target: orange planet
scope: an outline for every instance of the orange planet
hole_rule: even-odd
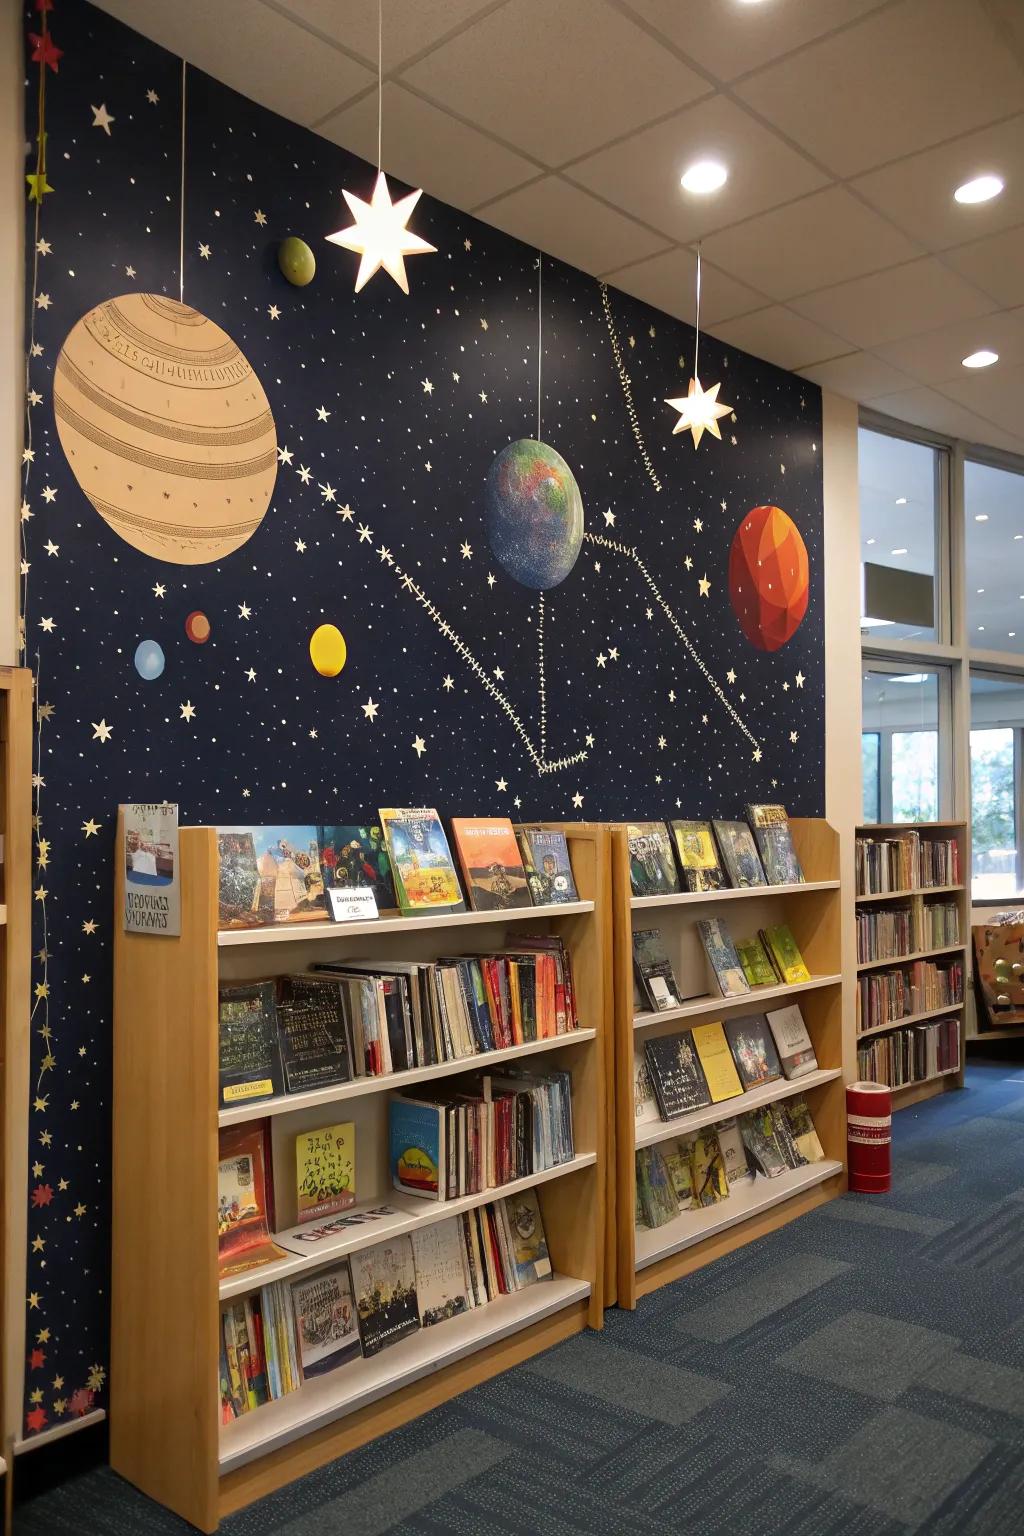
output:
[[[793,519],[778,506],[764,505],[753,508],[738,526],[731,548],[728,571],[730,601],[744,635],[755,648],[770,652],[778,650],[791,639],[806,615],[809,599],[809,560],[805,543]]]
[[[211,625],[207,616],[202,611],[193,611],[187,616],[184,627],[188,638],[196,644],[203,644],[209,639],[211,632]]]

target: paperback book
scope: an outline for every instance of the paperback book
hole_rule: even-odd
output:
[[[654,1228],[664,1225],[678,1214],[679,1204],[663,1157],[658,1147],[645,1147],[637,1150],[635,1163],[637,1194],[644,1222],[649,1227]]]
[[[804,875],[793,844],[789,820],[784,805],[747,804],[747,817],[754,836],[768,882],[773,885],[804,883]]]
[[[447,1117],[444,1105],[396,1096],[389,1103],[389,1155],[394,1187],[419,1197],[436,1200],[445,1198],[446,1177],[441,1171],[447,1169]]]
[[[343,889],[369,888],[373,890],[377,907],[381,911],[395,911],[397,903],[390,863],[382,828],[378,824],[322,826],[317,828],[323,879],[326,888]]]
[[[658,1105],[645,1053],[637,1051],[634,1056],[634,1104],[635,1122],[637,1126],[656,1121],[659,1117]]]
[[[725,1030],[745,1090],[761,1087],[782,1077],[782,1068],[767,1016],[758,1014],[727,1020]]]
[[[219,927],[233,929],[326,919],[327,909],[319,860],[317,829],[313,826],[271,826],[246,828],[218,828],[219,876]]]
[[[221,1277],[225,1278],[286,1256],[271,1238],[273,1210],[268,1128],[265,1122],[251,1122],[242,1125],[226,1127],[220,1131],[217,1191],[218,1262]]]
[[[693,1039],[701,1064],[712,1102],[716,1103],[740,1095],[744,1091],[737,1072],[725,1030],[720,1021],[694,1026],[692,1031]]]
[[[719,990],[723,997],[733,997],[748,994],[750,989],[731,938],[723,922],[718,919],[702,919],[696,925]]]
[[[770,1105],[749,1112],[741,1116],[739,1122],[743,1141],[758,1171],[766,1177],[773,1178],[787,1171],[790,1165],[778,1137],[776,1122]]]
[[[667,829],[663,822],[627,823],[626,830],[632,895],[639,897],[672,894],[679,891],[679,879]]]
[[[318,1220],[333,1215],[354,1205],[356,1197],[355,1156],[355,1125],[350,1121],[296,1134],[295,1142],[297,1207],[298,1222]]]
[[[517,840],[522,857],[533,905],[539,906],[576,902],[578,898],[565,836],[562,832],[523,827],[517,831]]]
[[[810,981],[811,974],[803,959],[802,955],[787,924],[777,924],[761,930],[760,935],[765,948],[770,955],[784,983],[790,985]]]
[[[505,1198],[503,1204],[511,1241],[511,1254],[518,1289],[539,1281],[552,1278],[553,1273],[537,1191],[533,1188]]]
[[[353,1288],[363,1354],[370,1357],[420,1329],[420,1321],[413,1248],[410,1235],[404,1234],[352,1253],[350,1260]]]
[[[677,1141],[661,1143],[660,1148],[669,1180],[676,1199],[678,1211],[696,1208],[697,1204],[693,1183],[693,1139],[681,1139]]]
[[[651,1080],[661,1118],[667,1121],[710,1104],[712,1099],[690,1030],[644,1041],[644,1049]]]
[[[729,1188],[725,1173],[724,1161],[715,1128],[704,1129],[694,1137],[692,1148],[692,1182],[694,1197],[698,1207],[714,1206],[729,1195]]]
[[[738,1120],[734,1118],[720,1123],[716,1128],[727,1183],[730,1188],[738,1181],[753,1177],[739,1125]]]
[[[379,812],[395,882],[396,893],[401,911],[406,915],[457,913],[465,910],[465,905],[444,831],[436,810],[425,808],[386,808]]]
[[[288,1093],[304,1092],[349,1081],[353,1075],[351,1042],[343,989],[337,981],[305,973],[279,978],[277,1014],[285,1082]]]
[[[361,1354],[356,1312],[348,1261],[344,1261],[320,1271],[310,1278],[290,1282],[290,1290],[298,1343],[299,1364],[303,1379],[321,1376]]]
[[[477,911],[503,910],[532,905],[525,869],[511,821],[507,818],[452,818],[452,831],[463,875],[465,889],[471,908]]]
[[[634,968],[645,1006],[653,1011],[663,1011],[678,1006],[682,1000],[675,979],[672,966],[664,947],[660,930],[656,929],[634,930],[632,937]]]
[[[747,888],[766,885],[767,883],[750,827],[744,821],[714,820],[713,827],[716,839],[731,886],[735,888]]]
[[[722,867],[710,822],[681,820],[675,820],[670,823],[683,888],[692,892],[714,891],[728,887],[728,882]]]
[[[774,1039],[785,1077],[789,1080],[795,1080],[819,1069],[816,1055],[799,1007],[796,1003],[769,1012],[766,1016]]]
[[[458,1218],[453,1217],[415,1230],[412,1234],[412,1241],[415,1267],[415,1282],[421,1327],[429,1327],[470,1310],[473,1304],[469,1294],[463,1256],[463,1246]]]
[[[221,984],[218,996],[218,1060],[220,1104],[225,1108],[282,1094],[284,1087],[273,979],[245,983]]]
[[[755,935],[749,938],[736,941],[736,951],[745,976],[751,987],[779,985],[779,976],[759,936]]]

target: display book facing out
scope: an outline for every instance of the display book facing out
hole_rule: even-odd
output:
[[[222,1516],[581,1328],[601,1325],[604,1281],[605,958],[611,951],[608,834],[600,827],[565,828],[578,901],[438,916],[218,933],[217,829],[181,829],[182,931],[179,939],[115,933],[114,1196],[111,1462],[122,1475],[203,1530],[213,1530]],[[222,1098],[222,1089],[245,1080],[244,1052],[219,1053],[218,994],[275,976],[296,977],[323,963],[397,972],[454,957],[522,950],[559,939],[571,966],[578,1028],[563,1034],[546,1029],[499,1047],[380,1072],[335,1072],[307,1089],[277,1078],[271,1052],[269,1096]],[[455,1179],[440,1201],[397,1181],[388,1139],[392,1104],[457,1102]],[[480,1165],[485,1111],[464,1106],[482,1098],[485,1078],[493,1102],[532,1078],[568,1084],[572,1147],[514,1159],[510,1136],[535,1127],[522,1117]],[[222,1263],[218,1233],[252,1205],[253,1134],[260,1136],[274,1207],[263,1264]],[[382,1265],[409,1316],[381,1348],[354,1348],[360,1277]],[[229,1339],[235,1365],[253,1340],[259,1364],[292,1389],[228,1415],[222,1389],[239,1390],[228,1356]],[[444,1291],[457,1238],[482,1266],[465,1308]],[[412,1324],[406,1260],[418,1244],[431,1322]],[[537,1232],[536,1283],[524,1283],[514,1235]],[[254,1030],[253,1080],[263,1082],[266,1022]],[[151,1348],[138,1350],[139,1330],[157,1308],[163,1321]],[[233,1172],[222,1169],[222,1136],[242,1138]],[[288,1326],[309,1314],[320,1318],[293,1349]],[[299,1066],[325,1069],[315,1052]]]
[[[858,1079],[889,1083],[894,1110],[963,1086],[966,1029],[973,1021],[973,1008],[966,1018],[970,922],[965,823],[959,820],[924,823],[868,824],[856,828],[854,897],[858,952],[855,1016]]]
[[[822,820],[792,818],[787,830],[804,882],[765,883],[635,895],[636,849],[625,826],[612,829],[614,961],[616,1257],[617,1296],[622,1306],[788,1220],[845,1189],[846,1126],[842,1066],[841,892],[837,833]],[[658,1225],[637,1227],[637,1150],[693,1145],[698,1133],[792,1099],[812,1125],[823,1155],[767,1176],[764,1172],[736,1181],[728,1197],[698,1208],[686,1206]],[[682,1078],[667,1083],[682,1095],[665,1106],[670,1118],[662,1120],[652,1088],[645,1093],[646,1044],[674,1038],[709,1063],[698,1067],[706,1089],[688,1099]],[[790,1017],[787,1052],[795,1052],[792,1007],[796,1006],[813,1055],[795,1076],[750,1077],[750,1044],[769,1015]],[[741,1069],[736,1050],[745,1051],[746,1069]]]

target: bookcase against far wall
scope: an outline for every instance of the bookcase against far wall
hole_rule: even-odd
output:
[[[807,883],[642,897],[631,894],[628,844],[625,828],[612,831],[612,887],[614,943],[617,1291],[620,1306],[634,1307],[637,1298],[782,1225],[845,1189],[846,1123],[842,1060],[841,902],[838,835],[824,820],[790,819],[792,837]],[[636,1124],[633,1065],[645,1039],[798,1002],[817,1057],[819,1070],[793,1081],[780,1080],[668,1121]],[[686,1136],[756,1108],[798,1094],[806,1098],[826,1159],[770,1178],[742,1181],[719,1204],[685,1212],[658,1228],[636,1227],[636,1148]],[[756,987],[740,997],[723,998],[708,991],[713,984],[697,927],[699,919],[721,918],[735,941],[772,924],[787,923],[813,977],[802,984]],[[632,941],[634,930],[658,927],[685,1002],[662,1012],[635,1012]]]
[[[218,933],[218,854],[215,828],[180,829],[181,937],[122,932],[123,838],[118,837],[114,1005],[114,1182],[110,1449],[112,1466],[143,1491],[207,1532],[231,1511],[401,1424],[548,1346],[603,1319],[606,993],[604,960],[611,946],[608,835],[603,828],[565,828],[579,901],[561,906],[337,924],[326,921]],[[580,1029],[567,1036],[223,1110],[218,1108],[218,983],[307,970],[316,962],[342,959],[417,960],[499,949],[523,932],[557,932],[571,953]],[[298,1390],[223,1425],[219,1422],[219,1318],[222,1299],[315,1270],[365,1246],[529,1186],[536,1186],[555,1276],[413,1335],[378,1353],[307,1381]],[[427,1092],[470,1070],[497,1068],[510,1059],[571,1072],[575,1160],[507,1185],[445,1202],[411,1201],[392,1189],[387,1157],[387,1091],[415,1085]],[[290,1256],[220,1281],[216,1221],[219,1125],[270,1117],[279,1230],[295,1221],[294,1139],[298,1132],[343,1119],[356,1123],[356,1208],[388,1202],[398,1213],[392,1223],[349,1227],[314,1258]]]

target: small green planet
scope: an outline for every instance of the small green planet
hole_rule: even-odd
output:
[[[281,271],[287,280],[295,286],[307,286],[315,275],[316,265],[313,251],[307,243],[297,236],[288,236],[281,243],[278,250],[278,263]]]

